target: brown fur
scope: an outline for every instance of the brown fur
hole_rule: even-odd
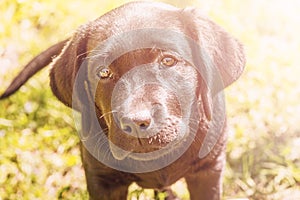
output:
[[[198,10],[192,9],[185,9],[165,8],[165,4],[155,3],[138,2],[125,5],[110,12],[94,21],[80,27],[68,41],[59,55],[53,60],[50,76],[52,90],[56,97],[69,107],[74,106],[79,111],[83,113],[83,125],[83,130],[92,131],[90,116],[84,114],[92,106],[81,104],[91,100],[88,84],[78,86],[80,90],[86,92],[81,94],[74,105],[73,93],[75,81],[80,67],[93,49],[112,35],[136,29],[157,28],[170,30],[183,33],[193,40],[198,42],[212,57],[214,64],[220,72],[224,86],[228,86],[238,78],[242,72],[245,60],[242,46],[220,27],[200,14]],[[183,177],[186,179],[191,199],[196,200],[216,200],[221,198],[221,176],[225,160],[226,126],[222,130],[218,142],[204,159],[200,159],[198,155],[207,131],[207,123],[210,119],[209,102],[210,97],[206,95],[207,91],[204,87],[198,86],[204,81],[196,74],[191,73],[194,77],[190,78],[203,105],[200,109],[203,114],[196,137],[185,153],[173,163],[161,169],[146,173],[129,173],[118,171],[104,165],[91,155],[84,145],[81,145],[82,160],[86,176],[88,189],[91,199],[126,199],[128,186],[134,182],[146,188],[164,189]],[[173,132],[166,134],[166,139],[158,142],[152,138],[150,145],[149,138],[138,140],[134,137],[124,134],[110,115],[102,115],[111,111],[111,100],[112,92],[118,79],[136,66],[153,62],[161,53],[148,49],[140,51],[131,51],[116,59],[109,67],[114,70],[115,77],[111,82],[99,83],[95,96],[95,107],[100,125],[106,130],[109,139],[116,145],[125,150],[136,152],[150,152],[170,143],[176,136]],[[145,99],[153,103],[161,103],[168,111],[170,115],[177,116],[179,111],[176,98],[170,94],[164,99],[154,97],[166,92],[158,86],[146,87],[141,88],[148,93],[138,92],[132,95],[136,102],[128,106],[129,114],[139,113],[139,103]],[[191,65],[186,62],[177,68],[185,75],[190,74],[186,67]],[[19,87],[13,87],[10,91],[16,91]],[[28,72],[27,79],[34,74]],[[149,108],[145,105],[141,104],[145,110]],[[134,120],[143,120],[135,116]],[[89,73],[83,75],[88,79]],[[65,41],[59,44],[60,49]],[[124,91],[121,95],[129,95]],[[51,55],[57,55],[57,50]],[[43,66],[49,63],[45,62]],[[121,117],[120,120],[126,119]],[[9,95],[4,95],[3,98]]]

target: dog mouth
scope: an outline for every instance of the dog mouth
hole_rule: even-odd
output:
[[[179,139],[180,133],[180,123],[179,119],[175,118],[177,119],[167,119],[167,125],[164,126],[159,132],[154,135],[147,137],[148,143],[150,145],[156,146],[159,148],[161,148],[167,145],[172,142],[174,142]]]
[[[138,135],[132,136],[125,133],[121,131],[117,131],[114,133],[114,137],[110,137],[109,146],[110,146],[110,150],[114,158],[118,160],[123,160],[126,158],[132,158],[130,159],[145,161],[150,160],[154,160],[170,152],[180,144],[184,137],[186,133],[186,126],[180,119],[176,118],[169,118],[158,132],[154,134],[149,133],[152,131],[144,131],[142,136]],[[149,134],[147,137],[147,133]]]

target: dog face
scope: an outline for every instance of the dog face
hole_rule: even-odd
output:
[[[206,134],[198,130],[199,121],[209,121],[211,117],[211,101],[210,86],[214,83],[213,74],[219,74],[223,86],[220,90],[230,84],[240,76],[244,65],[244,55],[241,45],[218,26],[200,14],[197,10],[189,9],[181,10],[164,4],[156,3],[136,2],[116,9],[94,21],[79,28],[62,52],[54,61],[51,73],[51,84],[54,94],[67,105],[72,106],[82,113],[83,132],[97,132],[95,127],[99,126],[107,138],[110,151],[115,159],[122,160],[128,157],[135,160],[148,160],[155,159],[182,146],[182,142],[191,137],[192,132],[199,135]],[[92,118],[93,112],[96,117],[96,123]]]
[[[123,159],[127,156],[138,160],[145,159],[145,153],[153,152],[170,145],[169,151],[186,136],[191,116],[191,111],[192,107],[196,101],[196,90],[200,89],[199,77],[195,68],[181,57],[175,53],[156,49],[142,49],[127,53],[118,58],[108,66],[100,66],[96,71],[96,75],[100,78],[96,87],[95,102],[96,108],[98,111],[98,119],[104,120],[107,127],[107,133],[110,143],[110,148],[113,154],[116,159]],[[152,155],[151,159],[157,157]]]

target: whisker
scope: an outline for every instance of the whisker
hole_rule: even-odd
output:
[[[117,111],[113,110],[102,114],[99,118],[100,119],[101,119],[107,115],[119,112]]]
[[[103,52],[103,50],[96,50],[92,49],[94,50],[87,51],[78,55],[77,54],[77,58],[81,57],[82,56],[89,55],[84,58],[86,59],[91,59],[100,57],[104,58],[104,60],[109,56],[109,52]]]
[[[100,57],[104,57],[104,58],[107,56],[102,56],[102,54],[92,54],[94,55],[90,55],[85,58],[90,59],[92,59]]]

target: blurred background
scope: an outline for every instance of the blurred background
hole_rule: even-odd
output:
[[[209,0],[177,1],[164,1],[179,7],[193,6],[199,8],[208,16],[237,38],[244,44],[247,56],[247,66],[241,78],[226,90],[227,108],[230,131],[227,152],[227,164],[224,179],[224,199],[239,198],[261,200],[295,200],[300,198],[300,78],[300,14],[300,0]],[[0,102],[0,199],[88,199],[78,146],[79,139],[76,134],[70,109],[61,104],[52,94],[49,85],[48,74],[49,68],[39,73],[9,99]],[[71,35],[78,26],[96,18],[127,1],[115,0],[106,1],[102,0],[45,0],[41,1],[29,0],[0,0],[0,94],[7,87],[12,79],[30,59],[49,46]],[[133,184],[130,188],[129,199],[153,199],[152,190],[144,190]],[[172,186],[180,198],[189,199],[184,180],[180,180]]]

